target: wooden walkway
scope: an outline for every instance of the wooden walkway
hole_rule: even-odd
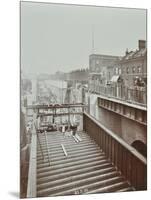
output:
[[[129,191],[133,190],[128,183],[124,178],[116,169],[112,164],[106,157],[104,153],[90,137],[86,133],[82,132],[78,132],[76,137],[74,137],[68,133],[64,135],[59,132],[50,132],[46,134],[39,134],[39,142],[37,142],[37,197],[44,196],[57,196],[62,195],[85,194],[99,193],[110,192],[120,192]]]

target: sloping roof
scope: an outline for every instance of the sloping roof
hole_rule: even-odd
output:
[[[122,60],[126,60],[136,58],[143,56],[145,56],[145,55],[147,51],[147,50],[148,49],[144,48],[139,50],[129,52],[129,53],[122,58]]]

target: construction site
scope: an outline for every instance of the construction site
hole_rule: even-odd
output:
[[[115,133],[104,125],[90,114],[90,108],[88,91],[86,86],[73,84],[69,83],[65,84],[59,80],[57,85],[55,81],[32,81],[32,102],[26,102],[22,110],[24,110],[24,120],[21,121],[26,123],[29,132],[25,131],[21,136],[21,197],[38,197],[83,194],[88,194],[110,192],[118,192],[142,190],[146,190],[146,176],[147,162],[144,156]],[[115,100],[110,99],[110,103],[104,98],[103,107],[107,110],[113,106],[115,118],[118,111],[118,105],[123,105],[117,101],[115,106]],[[141,121],[136,119],[138,126],[145,126],[145,121]],[[138,107],[140,113],[140,111],[144,114],[145,111]],[[100,105],[100,101],[98,96],[98,106]],[[23,130],[23,123],[21,129]]]

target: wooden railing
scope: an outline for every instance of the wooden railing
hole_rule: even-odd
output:
[[[95,141],[105,153],[107,157],[117,168],[130,184],[137,190],[146,190],[147,188],[147,163],[146,158],[145,158],[132,147],[129,145],[127,143],[114,133],[102,125],[96,120],[91,116],[84,112],[83,117],[83,129],[91,138],[95,140]]]
[[[125,86],[119,85],[121,86],[112,86],[110,85],[106,86],[93,83],[92,83],[90,84],[89,85],[89,91],[102,95],[110,97],[119,99],[124,101],[131,102],[138,104],[140,104],[146,106],[147,102],[147,91],[145,87],[140,89],[132,89]]]
[[[37,186],[36,188],[37,182],[37,170],[36,172],[37,166],[37,160],[36,156],[37,150],[37,136],[35,127],[33,126],[32,138],[31,139],[30,156],[29,169],[28,173],[28,177],[27,194],[27,198],[32,198],[37,196]]]

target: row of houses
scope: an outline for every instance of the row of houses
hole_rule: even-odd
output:
[[[110,91],[114,97],[115,96],[124,98],[128,98],[128,100],[130,100],[136,98],[134,97],[139,98],[142,103],[146,103],[146,97],[147,75],[147,54],[146,41],[144,40],[139,40],[138,43],[138,47],[139,48],[134,51],[128,51],[128,48],[126,51],[124,56],[113,56],[109,55],[91,54],[89,57],[89,88],[91,92],[104,93],[108,92],[108,96]],[[139,97],[136,91],[140,91],[142,92]],[[125,94],[124,95],[125,90],[129,92]],[[137,98],[136,101],[140,101]],[[114,89],[114,93],[113,95],[113,91]],[[113,90],[110,89],[113,88]]]

